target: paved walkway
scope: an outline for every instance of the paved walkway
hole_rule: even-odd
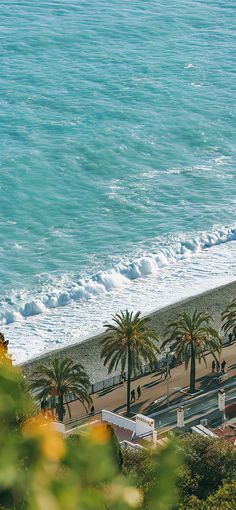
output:
[[[134,414],[139,413],[152,414],[166,408],[166,403],[167,385],[169,385],[169,404],[180,403],[189,398],[188,388],[189,382],[189,370],[185,370],[184,363],[171,370],[171,377],[168,381],[161,379],[160,374],[154,373],[141,377],[132,382],[131,389],[136,389],[139,384],[141,387],[141,397],[131,405],[131,410]],[[207,354],[207,367],[203,362],[196,367],[196,387],[199,392],[205,392],[212,389],[224,386],[225,384],[236,380],[236,342],[231,345],[224,347],[221,356],[221,360],[225,359],[226,363],[226,374],[221,377],[220,383],[211,371],[212,356]],[[126,383],[114,387],[106,389],[92,395],[95,413],[103,409],[123,414],[126,410]],[[72,419],[81,417],[85,415],[85,410],[79,401],[75,401],[70,404]],[[70,418],[66,413],[65,422]]]

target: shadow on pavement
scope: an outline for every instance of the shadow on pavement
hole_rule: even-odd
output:
[[[160,383],[165,381],[165,379],[163,378],[158,380],[142,385],[143,390],[144,389],[148,389],[155,386],[159,385]]]
[[[99,398],[108,394],[116,390],[121,387],[123,387],[122,383],[121,385],[109,387],[99,391],[98,393],[97,391],[97,394],[98,398]]]

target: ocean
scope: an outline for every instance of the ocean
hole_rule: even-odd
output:
[[[235,109],[235,70],[236,62],[235,39],[236,10],[234,1],[210,0],[168,0],[117,0],[113,3],[107,0],[0,0],[0,84],[1,88],[0,105],[0,270],[1,276],[0,317],[1,329],[9,340],[14,359],[18,362],[42,353],[83,339],[98,332],[114,313],[125,308],[147,312],[232,280],[236,279],[236,201],[235,148],[236,132]]]

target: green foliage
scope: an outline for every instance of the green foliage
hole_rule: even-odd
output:
[[[127,415],[130,411],[130,381],[132,374],[141,369],[143,362],[154,364],[156,361],[156,357],[159,350],[155,342],[158,340],[156,332],[148,327],[149,318],[140,318],[141,311],[135,314],[126,310],[125,312],[121,312],[113,316],[113,324],[105,324],[107,335],[102,341],[102,347],[101,357],[104,361],[104,366],[108,365],[108,372],[110,373],[119,366],[123,372],[127,366],[128,371],[127,392]]]
[[[194,496],[199,499],[205,499],[212,494],[226,481],[236,480],[236,452],[234,447],[230,444],[224,441],[216,439],[210,439],[196,435],[187,434],[181,441],[181,447],[185,455],[185,464],[180,470],[180,474],[178,480],[178,487],[180,498],[188,502],[190,497]]]
[[[142,489],[144,496],[143,509],[148,510],[164,509],[187,510],[230,510],[234,508],[236,484],[236,452],[233,446],[224,441],[205,438],[197,435],[187,434],[177,441],[178,456],[173,455],[173,446],[160,450],[159,455],[155,456],[152,451],[142,450],[135,451],[125,450],[123,454],[123,473],[132,477],[138,488]],[[175,477],[176,469],[178,473],[176,487],[172,477]],[[169,491],[169,483],[172,487],[172,492]]]
[[[24,416],[28,415],[31,408],[31,403],[27,395],[22,393],[21,378],[21,373],[6,366],[1,366],[0,371],[0,463],[0,508],[19,509],[24,508],[24,503],[27,497],[26,494],[29,483],[30,475],[30,471],[25,469],[26,463],[30,465],[34,460],[36,452],[31,442],[26,443],[23,436],[19,431],[19,416]]]
[[[51,360],[50,365],[40,365],[35,371],[33,375],[34,380],[31,385],[31,389],[37,391],[37,399],[41,402],[50,401],[53,409],[56,408],[58,416],[60,421],[63,421],[64,409],[64,404],[71,393],[75,395],[77,399],[81,401],[83,405],[91,403],[91,398],[89,394],[90,383],[89,378],[83,367],[80,363],[74,363],[70,358],[61,358],[56,357]],[[69,405],[68,407],[69,413],[70,413]]]
[[[236,503],[236,481],[231,482],[233,483],[226,483],[213,495],[209,496],[204,506],[203,510],[233,510],[234,507],[235,509]]]
[[[222,314],[222,318],[223,324],[222,328],[225,333],[229,332],[227,331],[233,331],[235,334],[236,326],[236,299],[234,299],[228,306],[224,311]]]
[[[185,505],[181,505],[180,510],[232,510],[235,508],[236,496],[236,482],[234,481],[231,483],[226,483],[221,487],[212,495],[211,495],[204,501],[200,500],[194,496],[189,498]]]
[[[131,354],[131,374],[142,367],[142,362],[156,362],[156,356],[159,351],[154,341],[158,339],[155,331],[147,327],[147,325],[150,320],[149,318],[140,318],[141,311],[135,314],[126,310],[125,312],[121,312],[113,317],[113,324],[105,324],[107,334],[105,338],[102,342],[103,348],[101,356],[104,358],[104,364],[108,366],[109,373],[119,365],[119,363],[123,372],[127,364],[127,356],[128,346],[130,346]]]
[[[12,358],[8,351],[9,340],[8,342],[0,331],[0,366],[4,365],[2,364],[7,364],[12,365]]]
[[[40,413],[29,418],[19,425],[18,415],[27,416],[32,406],[29,396],[22,391],[22,374],[12,367],[4,365],[0,369],[0,510],[131,510],[135,508],[142,508],[143,491],[134,484],[128,473],[122,474],[117,455],[116,446],[112,437],[110,428],[101,423],[83,430],[79,435],[72,436],[66,439],[56,431],[51,421],[45,419],[44,415]],[[174,451],[169,444],[168,451],[159,459],[153,454],[154,470],[158,466],[157,474],[159,478],[159,491],[149,496],[149,507],[158,510],[163,508],[162,494],[173,492],[175,476],[172,472]]]
[[[147,495],[153,485],[153,481],[155,484],[155,470],[152,451],[144,449],[136,450],[132,450],[128,448],[122,449],[123,461],[123,470],[124,474],[130,476],[134,479],[137,486],[143,490],[145,495]]]
[[[176,446],[176,439],[174,442],[170,439],[165,448],[161,448],[157,453],[151,450],[141,450],[133,451],[126,449],[123,452],[123,471],[125,475],[130,475],[133,479],[138,487],[143,490],[144,498],[143,508],[150,510],[168,510],[172,509],[174,504],[177,500],[177,494],[175,486],[177,471],[182,457],[180,452]]]
[[[113,429],[113,428],[108,425],[106,426],[110,428],[111,440],[113,451],[113,456],[118,467],[121,469],[123,464],[123,458],[120,444]]]
[[[184,359],[186,368],[187,370],[189,363],[191,364],[190,377],[190,388],[193,392],[195,389],[195,361],[196,359],[199,363],[205,359],[206,350],[210,351],[214,355],[215,352],[219,353],[221,350],[221,340],[218,333],[211,325],[212,321],[212,317],[208,314],[195,310],[192,316],[185,312],[179,315],[176,320],[168,322],[166,333],[167,339],[163,342],[162,347],[164,347],[169,343],[171,344],[177,358],[178,359]]]
[[[155,475],[156,483],[152,487],[147,497],[148,508],[151,510],[171,510],[177,501],[176,480],[177,470],[181,460],[181,455],[176,443],[176,438],[174,438],[172,443],[171,439],[165,447],[160,449],[159,455],[155,459],[154,465],[155,467]]]

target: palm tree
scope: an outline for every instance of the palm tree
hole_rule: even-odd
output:
[[[153,340],[159,340],[154,330],[147,327],[150,318],[140,318],[141,312],[134,313],[127,311],[118,313],[112,317],[114,323],[105,325],[107,336],[101,341],[103,348],[100,356],[104,361],[104,366],[108,365],[108,372],[110,373],[120,365],[123,373],[127,365],[128,376],[127,374],[127,414],[130,415],[130,393],[131,375],[141,368],[143,362],[155,363],[156,359],[156,355],[159,351]]]
[[[70,408],[66,400],[71,393],[78,399],[79,399],[87,411],[85,404],[89,405],[92,401],[89,393],[90,383],[89,378],[83,367],[80,363],[74,363],[72,359],[67,358],[61,359],[56,357],[50,361],[50,365],[40,365],[36,370],[33,375],[34,380],[31,385],[31,389],[37,391],[37,398],[41,403],[51,399],[51,407],[54,408],[56,407],[59,420],[63,422],[64,410],[64,402],[67,406],[70,418],[71,418]]]
[[[234,334],[236,330],[236,299],[234,299],[228,306],[224,311],[222,314],[222,318],[223,324],[222,328],[225,333],[226,333],[231,330],[232,330]]]
[[[168,323],[165,335],[169,337],[163,342],[162,347],[164,347],[170,343],[178,359],[184,358],[185,362],[185,368],[187,369],[190,361],[190,392],[195,392],[196,366],[196,359],[200,363],[202,358],[206,364],[205,355],[205,351],[209,350],[215,358],[214,352],[221,352],[221,340],[217,331],[211,327],[212,317],[209,315],[195,310],[192,316],[185,312],[179,315],[176,320],[168,322]]]

